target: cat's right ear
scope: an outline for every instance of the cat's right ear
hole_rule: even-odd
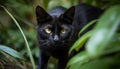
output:
[[[62,19],[70,24],[74,23],[73,22],[73,21],[75,14],[75,7],[74,6],[72,7],[62,14],[60,17]]]
[[[36,8],[36,16],[38,23],[43,23],[47,20],[51,18],[51,17],[42,7],[38,6]]]

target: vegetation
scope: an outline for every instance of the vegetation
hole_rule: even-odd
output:
[[[76,51],[79,50],[81,47],[81,45],[85,44],[85,50],[84,50],[80,52],[76,55],[69,61],[68,66],[70,66],[70,69],[80,69],[78,68],[85,69],[109,69],[114,68],[119,69],[120,67],[120,62],[118,58],[120,58],[120,53],[119,55],[120,51],[120,30],[119,32],[120,28],[120,13],[119,15],[120,10],[120,8],[119,10],[120,5],[116,5],[118,6],[114,6],[107,10],[98,21],[97,24],[94,29],[88,32],[81,37],[76,42],[72,47],[70,51],[71,52],[74,48]],[[87,42],[87,43],[85,42],[86,40]],[[88,42],[87,40],[88,38]]]
[[[97,20],[94,20],[91,22],[81,30],[79,34],[85,30],[90,25],[97,21],[97,24],[94,29],[88,32],[79,38],[73,45],[69,52],[69,54],[74,50],[78,51],[83,45],[84,43],[85,45],[85,50],[84,50],[80,52],[72,58],[71,59],[68,63],[67,67],[68,67],[71,69],[80,69],[78,68],[85,69],[111,69],[115,68],[119,69],[120,67],[120,60],[119,62],[120,54],[120,12],[119,14],[120,10],[120,1],[118,0],[0,0],[0,54],[0,69],[5,69],[7,64],[10,68],[14,67],[14,69],[35,69],[34,61],[37,65],[39,53],[39,49],[37,44],[36,29],[35,25],[36,25],[35,13],[35,9],[36,5],[39,5],[43,7],[47,10],[50,10],[55,7],[60,5],[65,7],[68,8],[79,3],[85,3],[99,7],[103,9],[105,9],[105,13]],[[56,60],[51,60],[49,63],[49,69],[54,69],[55,67],[56,66],[52,63],[56,63]],[[14,24],[18,22],[20,28],[18,28],[18,25]],[[8,14],[12,14],[13,18],[8,15]],[[5,9],[9,12],[6,13],[6,12],[4,9],[7,8]],[[26,35],[24,37],[24,39],[22,35]],[[22,30],[18,30],[21,28],[22,28]],[[3,6],[4,7],[6,8],[3,9]],[[20,32],[22,31],[23,33]],[[25,42],[24,40],[25,38]]]

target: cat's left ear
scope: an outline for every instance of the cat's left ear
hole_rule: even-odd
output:
[[[51,17],[42,7],[38,6],[36,8],[36,17],[38,22],[42,23],[43,22],[51,19]]]
[[[71,24],[73,20],[75,15],[75,7],[74,6],[72,7],[66,11],[66,12],[61,15],[62,17],[66,19],[72,21],[70,22]]]

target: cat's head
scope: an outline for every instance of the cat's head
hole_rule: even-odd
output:
[[[61,45],[65,45],[67,41],[71,41],[71,39],[70,39],[72,36],[74,30],[73,29],[73,25],[72,27],[75,11],[75,7],[71,7],[71,8],[67,10],[63,13],[59,15],[55,14],[57,15],[52,15],[47,13],[44,9],[39,6],[37,6],[36,9],[37,27],[38,25],[37,29],[38,33],[38,40],[41,46],[42,45],[50,45],[57,46],[63,44]]]

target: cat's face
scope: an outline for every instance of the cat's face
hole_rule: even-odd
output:
[[[38,29],[37,27],[38,35],[39,43],[42,45],[51,45],[56,46],[61,45],[59,44],[65,45],[66,41],[69,41],[71,36],[72,36],[73,32],[73,28],[72,24],[74,16],[75,8],[73,7],[68,10],[64,13],[58,16],[59,15],[51,15],[47,13],[44,9],[39,6],[37,6],[36,11],[37,23]]]

